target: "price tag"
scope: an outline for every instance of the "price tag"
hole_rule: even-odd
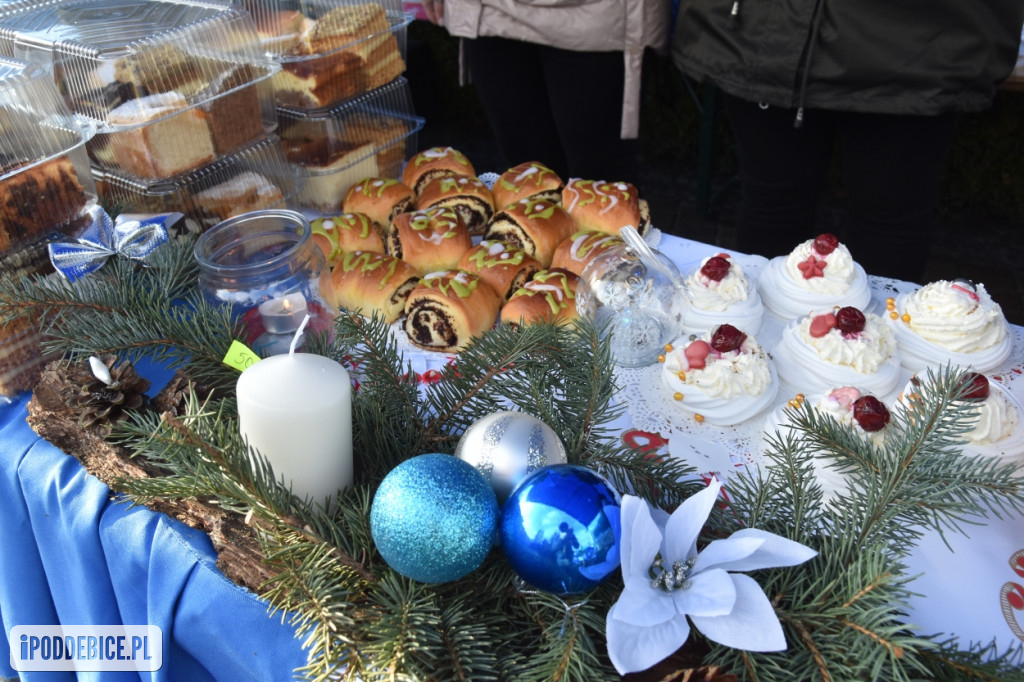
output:
[[[261,359],[259,356],[244,344],[237,340],[233,341],[222,361],[223,363],[240,371],[243,371]]]

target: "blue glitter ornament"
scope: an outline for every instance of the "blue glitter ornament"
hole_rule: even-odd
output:
[[[451,455],[433,453],[416,456],[395,467],[384,479],[375,494],[370,513],[371,534],[378,550],[389,566],[401,575],[424,583],[442,583],[459,579],[479,567],[494,543],[498,517],[498,505],[492,487],[480,472],[471,465]]]
[[[523,580],[540,589],[560,595],[576,594],[591,590],[620,566],[620,496],[607,480],[592,470],[578,465],[562,464],[542,468],[528,475],[512,493],[502,508],[499,531],[501,544],[512,567]]]

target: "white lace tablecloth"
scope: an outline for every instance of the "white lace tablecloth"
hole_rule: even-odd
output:
[[[944,633],[958,638],[965,649],[970,642],[988,643],[996,638],[1001,648],[1024,642],[1024,519],[1010,515],[1000,519],[977,520],[979,525],[967,525],[968,535],[949,533],[945,539],[929,531],[908,561],[908,574],[921,574],[910,587],[920,595],[912,600],[909,622],[916,624],[922,634]],[[715,472],[725,480],[739,466],[761,465],[762,435],[766,416],[792,398],[796,390],[783,384],[774,403],[754,418],[729,428],[698,422],[677,407],[668,390],[662,387],[660,363],[643,369],[615,369],[620,392],[616,398],[626,406],[627,436],[635,445],[643,441],[689,463],[703,473]],[[1024,328],[1012,326],[1013,348],[1007,363],[991,374],[1020,402],[1024,404]],[[683,272],[701,259],[722,251],[719,247],[665,235],[659,249],[673,259]],[[886,298],[918,289],[918,284],[871,277],[872,299],[868,311],[884,315]],[[780,339],[784,321],[767,313],[756,340],[770,353]],[[766,259],[733,253],[754,281]],[[1017,461],[1024,461],[1024,453],[1017,453]],[[911,372],[904,370],[906,381]]]

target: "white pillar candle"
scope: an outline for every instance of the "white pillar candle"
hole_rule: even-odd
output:
[[[294,493],[318,503],[351,485],[353,480],[351,404],[352,390],[348,372],[336,361],[322,356],[295,352],[261,359],[243,371],[236,385],[237,403],[241,436],[269,461],[277,478],[290,485]]]

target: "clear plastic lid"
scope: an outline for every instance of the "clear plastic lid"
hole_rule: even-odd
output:
[[[210,88],[241,63],[254,65],[252,80],[271,77],[278,66],[266,58],[260,46],[253,20],[248,13],[226,2],[174,0],[72,0],[9,13],[0,25],[0,47],[17,57],[40,65],[50,73],[73,111],[95,120],[102,131],[138,125],[134,122],[109,122],[109,112],[129,100],[164,93],[178,93],[193,106],[211,97]]]
[[[59,229],[95,202],[96,195],[84,146],[88,131],[84,131],[57,92],[51,79],[35,65],[12,59],[0,58],[0,252],[54,229]]]
[[[155,213],[182,212],[186,217],[184,224],[177,226],[176,238],[188,233],[200,233],[229,217],[253,210],[284,207],[299,189],[299,179],[283,155],[279,139],[275,136],[268,136],[257,142],[198,170],[165,180],[148,181],[121,173],[94,168],[93,172],[101,197],[125,207],[128,213]]]
[[[295,201],[299,207],[326,212],[337,210],[347,188],[364,177],[399,177],[405,160],[416,150],[416,135],[423,125],[423,119],[414,115],[409,82],[400,77],[391,83],[331,109],[311,112],[280,108],[279,116],[282,144],[286,158],[306,180]]]
[[[333,1],[286,3],[269,0],[250,0],[246,4],[256,19],[263,49],[278,60],[282,68],[274,77],[276,102],[281,106],[305,109],[329,108],[345,100],[382,86],[402,74],[406,69],[407,28],[412,19],[399,2],[345,2]]]

